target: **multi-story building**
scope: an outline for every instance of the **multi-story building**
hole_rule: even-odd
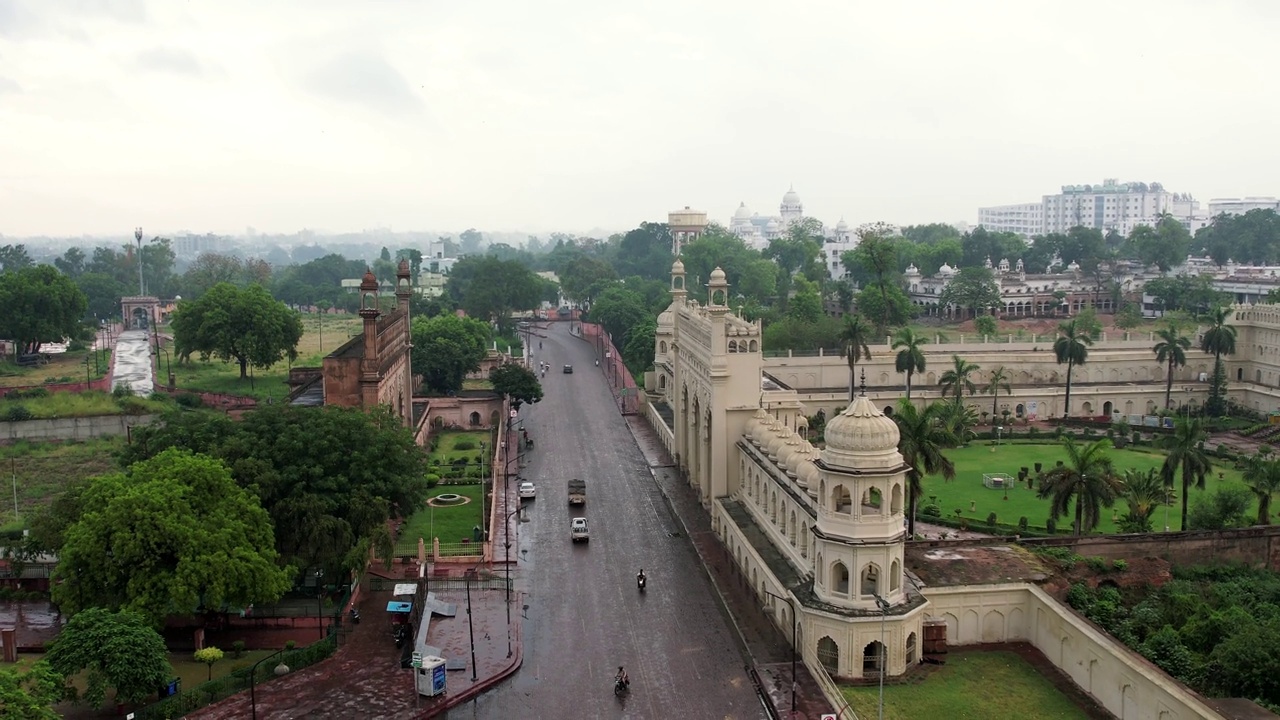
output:
[[[1255,209],[1280,211],[1280,199],[1273,197],[1246,197],[1242,198],[1220,198],[1210,200],[1208,204],[1209,208],[1208,214],[1210,218],[1223,214],[1234,215],[1242,214]]]
[[[1183,221],[1193,231],[1203,224],[1194,221],[1200,219],[1199,203],[1188,194],[1168,192],[1160,183],[1119,182],[1115,179],[1106,179],[1102,184],[1064,185],[1058,194],[1043,196],[1040,203],[1028,203],[979,208],[979,224],[988,230],[1014,232],[1027,238],[1042,234],[1067,232],[1070,228],[1079,226],[1127,234],[1140,224],[1154,225],[1164,213]]]
[[[762,250],[767,247],[770,241],[783,236],[791,225],[804,219],[803,204],[798,194],[793,187],[785,193],[779,206],[779,214],[775,216],[762,216],[752,211],[742,202],[731,218],[728,229],[751,247]]]
[[[185,258],[194,258],[204,253],[221,253],[230,249],[231,243],[229,239],[211,234],[202,235],[186,235],[173,238],[172,247],[176,257]]]
[[[1015,233],[1025,238],[1029,238],[1043,233],[1044,224],[1043,215],[1043,204],[1037,202],[979,208],[978,225],[992,232],[1008,232]]]

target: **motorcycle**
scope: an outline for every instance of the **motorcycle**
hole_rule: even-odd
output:
[[[637,575],[637,583],[639,591],[643,593],[645,589],[647,581],[647,577],[643,574]]]
[[[350,611],[350,616],[353,624],[359,624],[360,620],[360,615],[359,610],[353,607]]]
[[[615,681],[614,693],[616,696],[620,696],[628,692],[629,688],[629,683],[621,678],[616,678]]]

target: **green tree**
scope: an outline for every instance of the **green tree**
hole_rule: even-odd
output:
[[[55,259],[53,263],[56,268],[73,279],[76,279],[86,271],[87,258],[84,252],[78,247],[71,247],[60,257]]]
[[[668,226],[664,223],[642,222],[640,226],[627,232],[618,242],[614,266],[620,276],[638,275],[648,280],[663,280],[669,277],[672,260],[673,240]]]
[[[988,379],[981,389],[982,394],[990,394],[994,397],[991,414],[993,425],[999,416],[998,409],[998,396],[1001,389],[1007,394],[1011,394],[1011,372],[1002,365],[992,370]]]
[[[621,286],[614,285],[601,292],[586,315],[589,321],[599,323],[611,336],[616,346],[624,346],[631,331],[653,317],[642,296],[638,293]]]
[[[656,333],[656,323],[651,320],[646,320],[639,326],[633,329],[621,349],[621,353],[625,364],[635,377],[639,377],[654,364]]]
[[[1280,489],[1280,460],[1259,455],[1254,455],[1248,459],[1243,474],[1243,478],[1246,486],[1256,499],[1258,504],[1257,525],[1270,525],[1270,506],[1276,491]]]
[[[873,321],[877,335],[885,335],[889,327],[905,324],[914,314],[913,308],[907,295],[896,283],[881,287],[867,287],[856,294],[855,303],[857,312]],[[882,328],[880,323],[883,318],[887,322]]]
[[[926,362],[923,346],[928,343],[927,339],[919,335],[909,327],[902,327],[894,334],[891,348],[898,351],[895,356],[895,371],[906,374],[906,398],[910,400],[912,385],[913,374],[925,372]]]
[[[241,378],[248,378],[248,366],[265,369],[285,358],[297,359],[297,345],[303,333],[302,322],[298,314],[270,296],[259,284],[241,288],[229,283],[219,283],[194,301],[181,300],[172,316],[171,325],[174,335],[175,355],[187,362],[192,353],[200,353],[202,361],[212,357],[238,364]]]
[[[48,264],[3,272],[0,276],[0,306],[5,309],[0,315],[0,336],[12,339],[21,352],[37,352],[42,342],[60,342],[65,338],[78,336],[86,313],[87,301],[84,295],[71,279]]]
[[[21,244],[13,245],[6,245],[0,247],[0,270],[6,273],[31,268],[34,264],[24,245]]]
[[[514,409],[524,404],[535,404],[543,398],[543,390],[535,373],[520,363],[511,362],[500,365],[492,369],[489,376],[495,391],[506,398]]]
[[[849,399],[851,403],[855,396],[856,372],[856,365],[861,359],[871,360],[871,353],[867,341],[870,335],[871,329],[863,320],[861,316],[845,316],[845,321],[839,337],[841,356],[845,358],[849,367]]]
[[[900,435],[898,448],[908,468],[907,476],[909,495],[908,524],[908,536],[915,537],[915,518],[919,497],[923,494],[922,479],[925,475],[941,475],[946,482],[955,478],[955,464],[944,454],[943,449],[957,444],[957,439],[948,428],[942,415],[944,403],[934,403],[919,409],[908,399],[904,398],[899,400],[893,419],[898,426]]]
[[[87,670],[86,688],[80,698],[94,709],[102,705],[108,688],[115,688],[117,702],[136,704],[143,702],[172,676],[172,668],[167,658],[167,649],[162,637],[144,615],[129,610],[111,611],[97,606],[75,613],[48,647],[46,659],[54,671],[68,678]]]
[[[903,307],[890,296],[891,287],[901,293],[901,271],[898,246],[891,236],[892,232],[888,226],[877,224],[858,228],[859,243],[855,249],[845,252],[840,261],[858,279],[870,279],[858,300],[859,310],[874,322],[878,334],[883,334],[888,327],[903,324],[907,318]],[[873,310],[862,296],[873,289],[879,297],[878,306]]]
[[[939,295],[940,305],[957,307],[968,311],[966,315],[978,316],[981,312],[999,305],[1001,298],[999,287],[991,270],[981,265],[961,268]]]
[[[129,293],[129,288],[108,275],[97,273],[83,273],[75,278],[76,285],[86,298],[86,316],[104,320],[121,316],[121,298]]]
[[[817,284],[801,276],[793,279],[794,295],[788,304],[787,315],[796,320],[802,322],[816,323],[823,317],[822,300]]]
[[[619,279],[612,267],[599,258],[584,256],[572,257],[558,273],[561,290],[566,298],[582,303],[591,303],[594,299],[595,293]]]
[[[1057,364],[1067,364],[1066,386],[1063,413],[1062,417],[1068,417],[1070,413],[1070,397],[1073,371],[1075,366],[1084,364],[1087,360],[1089,349],[1093,342],[1093,337],[1080,323],[1077,318],[1060,324],[1058,329],[1059,335],[1054,343],[1053,349]]]
[[[224,655],[223,651],[217,647],[209,646],[195,651],[193,658],[197,662],[205,663],[207,667],[207,680],[211,681],[212,666],[222,659]]]
[[[981,315],[976,317],[974,323],[976,332],[985,338],[995,336],[998,330],[998,325],[994,315]]]
[[[412,319],[410,332],[413,345],[411,352],[412,373],[421,377],[428,391],[440,394],[455,393],[461,389],[466,375],[479,369],[481,361],[485,358],[491,337],[490,326],[480,320],[448,314],[432,317],[416,317]]]
[[[518,261],[501,259],[490,255],[464,257],[454,264],[444,289],[469,316],[483,321],[496,323],[504,333],[511,328],[511,314],[516,311],[532,310],[538,307],[542,301],[545,290],[544,281]]]
[[[39,660],[29,668],[24,668],[21,664],[0,668],[0,720],[58,720],[62,715],[50,707],[63,698],[63,678],[54,671],[45,660]]]
[[[1124,471],[1120,495],[1128,507],[1128,512],[1121,520],[1119,525],[1122,532],[1131,533],[1143,533],[1152,531],[1152,517],[1156,509],[1167,501],[1168,491],[1158,473],[1155,469],[1142,470],[1131,469]]]
[[[217,253],[202,253],[185,271],[178,282],[184,299],[195,300],[219,283],[229,283],[235,285],[243,285],[249,282],[244,261],[237,256]]]
[[[1106,452],[1111,446],[1111,441],[1106,438],[1081,445],[1068,436],[1063,443],[1067,453],[1067,461],[1062,465],[1051,469],[1044,473],[1038,493],[1040,497],[1051,499],[1051,517],[1056,518],[1068,514],[1073,499],[1075,503],[1074,533],[1078,536],[1093,530],[1099,523],[1103,506],[1109,508],[1122,493],[1123,483],[1116,474],[1111,461]]]
[[[1176,478],[1181,477],[1182,504],[1181,529],[1187,529],[1189,492],[1192,484],[1198,489],[1203,490],[1205,486],[1205,479],[1212,468],[1209,457],[1203,446],[1208,435],[1203,422],[1199,417],[1179,417],[1174,419],[1174,433],[1164,438],[1163,444],[1167,454],[1161,468],[1161,476],[1167,487],[1171,486]]]
[[[1222,695],[1246,698],[1265,698],[1273,701],[1280,696],[1280,676],[1273,671],[1280,663],[1280,620],[1272,616],[1250,626],[1247,631],[1234,633],[1223,642],[1215,647],[1210,654],[1210,662],[1219,670],[1214,676]]]
[[[1131,232],[1126,242],[1126,252],[1147,266],[1154,265],[1162,272],[1168,272],[1171,268],[1184,263],[1191,245],[1191,235],[1179,221],[1166,213],[1157,222],[1155,227],[1144,224],[1136,226]]]
[[[1201,496],[1190,510],[1185,529],[1215,531],[1247,527],[1250,522],[1249,510],[1253,497],[1247,488],[1234,485],[1224,485],[1207,496]]]
[[[1143,292],[1152,296],[1157,309],[1163,313],[1182,311],[1197,314],[1206,313],[1230,300],[1230,296],[1214,288],[1214,278],[1208,274],[1194,276],[1183,274],[1178,276],[1153,278],[1143,285]]]
[[[942,395],[953,395],[956,406],[961,404],[965,390],[972,396],[976,391],[976,386],[972,379],[973,375],[979,370],[980,366],[969,362],[957,354],[952,355],[953,364],[952,368],[944,372],[939,380],[939,385],[942,389]]]
[[[81,516],[67,529],[56,572],[52,598],[67,612],[97,606],[135,611],[159,625],[167,615],[224,609],[228,605],[244,606],[277,600],[290,586],[290,574],[277,566],[271,520],[252,493],[237,487],[227,467],[219,460],[174,449],[129,467],[127,472],[95,478],[85,492]]]
[[[1165,409],[1172,409],[1171,396],[1171,390],[1176,368],[1185,367],[1187,360],[1186,353],[1190,348],[1190,340],[1182,334],[1179,328],[1172,323],[1165,327],[1158,330],[1156,334],[1159,340],[1153,348],[1157,362],[1166,365],[1166,388]]]
[[[124,465],[152,456],[170,447],[180,447],[224,459],[239,485],[252,490],[272,518],[280,561],[300,568],[325,568],[333,576],[364,561],[347,557],[353,547],[393,516],[407,517],[421,507],[427,495],[425,455],[401,420],[384,408],[369,413],[356,408],[324,407],[312,408],[275,405],[257,408],[236,422],[217,413],[183,412],[170,414],[160,423],[134,429],[133,440],[120,455]]]
[[[1206,319],[1208,326],[1201,338],[1200,349],[1214,356],[1214,372],[1206,409],[1210,415],[1225,415],[1226,405],[1226,374],[1222,359],[1222,355],[1234,355],[1236,348],[1237,329],[1230,323],[1233,313],[1229,307],[1219,307],[1210,311]]]

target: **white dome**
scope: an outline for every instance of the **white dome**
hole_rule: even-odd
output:
[[[954,274],[955,270],[948,264],[944,262],[940,267],[938,271],[939,275],[949,276]]]
[[[767,230],[773,231],[774,230],[780,230],[782,226],[780,221],[776,218],[772,218],[774,219],[770,219],[767,225]]]
[[[900,467],[903,461],[897,448],[900,436],[896,423],[873,405],[865,395],[859,395],[847,409],[828,422],[824,432],[827,445],[820,456],[828,466],[851,469],[870,470],[878,469],[891,470]]]
[[[775,427],[773,436],[765,444],[765,448],[770,459],[776,460],[778,453],[786,443],[790,436],[791,432],[789,428],[778,421]]]
[[[755,414],[747,420],[744,429],[744,435],[750,440],[754,440],[754,436],[761,424],[769,419],[768,413],[762,408],[758,408]]]
[[[673,328],[674,324],[674,313],[669,309],[659,314],[657,318],[657,326],[660,332],[664,329],[668,329],[666,334],[670,334],[670,328]]]
[[[749,221],[752,215],[751,212],[743,202],[733,215],[734,219],[739,220],[744,220]]]
[[[723,284],[727,282],[727,277],[723,269],[717,266],[713,270],[710,275],[709,284],[715,285],[716,284]]]
[[[847,231],[849,227],[847,222],[843,218],[836,224],[836,232],[843,232]]]
[[[763,449],[766,445],[768,440],[772,438],[777,426],[777,419],[771,414],[766,411],[765,416],[756,427],[751,439],[755,445]]]
[[[678,256],[672,266],[672,274],[684,274],[685,270],[685,267],[681,259]]]
[[[795,464],[799,459],[798,454],[801,450],[800,437],[792,434],[778,451],[777,463],[780,469],[789,474],[795,475]]]
[[[905,272],[906,275],[911,276],[917,276],[920,274],[918,269],[912,262],[908,267]]]
[[[800,196],[791,188],[783,195],[782,203],[786,205],[796,205],[801,203]]]

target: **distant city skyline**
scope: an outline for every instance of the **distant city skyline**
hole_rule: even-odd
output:
[[[1065,13],[1060,3],[925,0],[908,6],[861,1],[758,8],[724,0],[620,6],[571,0],[494,7],[398,2],[365,3],[356,11],[336,0],[289,3],[7,0],[0,9],[0,233],[8,237],[128,234],[134,226],[236,235],[250,226],[268,234],[452,227],[541,234],[629,228],[689,204],[726,226],[740,203],[769,214],[789,186],[805,197],[805,215],[827,222],[976,222],[976,208],[1028,200],[1105,177],[1160,183],[1201,199],[1280,194],[1280,149],[1270,129],[1280,98],[1264,91],[1267,68],[1280,67],[1280,6],[1256,0],[1077,2]]]

